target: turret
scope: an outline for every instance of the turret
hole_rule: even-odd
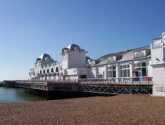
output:
[[[165,33],[162,33],[161,36],[157,37],[158,38],[153,39],[153,41],[151,45],[151,64],[152,68],[153,84],[153,95],[160,96],[165,96]]]
[[[154,39],[153,40],[153,41],[151,45],[151,63],[153,66],[157,66],[165,63],[165,32],[161,34],[162,35]]]
[[[63,69],[76,68],[82,68],[86,67],[86,52],[85,50],[80,48],[79,45],[73,44],[71,44],[67,47],[62,49],[62,59],[61,64],[62,62],[62,67]]]

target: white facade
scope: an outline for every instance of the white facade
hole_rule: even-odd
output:
[[[147,77],[152,77],[152,75],[150,72],[151,69],[150,64],[150,60],[151,56],[150,54],[150,50],[149,46],[141,48],[125,51],[108,55],[102,57],[97,60],[97,62],[90,66],[93,68],[91,68],[93,75],[94,78],[111,79],[113,79],[112,78],[117,80],[118,79],[134,78],[136,79],[142,77],[147,79]]]
[[[51,58],[50,55],[46,54],[42,54],[39,58],[37,58],[33,68],[31,69],[30,70],[29,75],[31,79],[36,80],[57,80],[60,78],[58,77],[60,72],[59,71],[60,67],[58,63]]]
[[[76,44],[72,44],[67,47],[62,49],[61,58],[59,62],[53,60],[48,54],[44,54],[38,58],[37,58],[36,62],[31,70],[29,74],[31,79],[42,80],[76,80],[85,78],[100,79],[113,79],[117,81],[123,79],[129,79],[133,81],[149,80],[149,81],[153,80],[153,95],[161,95],[165,96],[165,76],[164,78],[165,72],[165,33],[162,33],[160,37],[153,39],[153,40],[150,46],[141,47],[141,48],[132,49],[120,52],[108,54],[99,58],[94,60],[86,56],[86,51]]]
[[[86,52],[85,50],[80,48],[79,46],[75,44],[72,44],[67,47],[62,49],[62,53],[61,66],[64,73],[64,79],[70,79],[68,80],[75,79],[73,80],[77,79],[82,78],[87,78],[88,74],[87,61],[86,56]]]
[[[165,33],[162,33],[160,37],[153,40],[152,44],[151,45],[151,59],[152,73],[154,77],[153,78],[153,95],[160,96],[165,96]]]
[[[33,68],[31,69],[29,74],[31,79],[38,80],[77,80],[80,78],[87,78],[89,72],[87,66],[88,65],[86,57],[86,51],[82,49],[77,45],[76,44],[72,44],[67,47],[62,49],[61,59],[60,63],[58,63],[51,58],[50,55],[46,54],[42,54],[38,59],[37,57],[36,63],[35,63]]]
[[[82,68],[86,67],[86,51],[82,49],[77,45],[73,44],[69,45],[67,48],[63,48],[62,51],[62,58],[61,62],[62,66],[63,69],[78,68]]]

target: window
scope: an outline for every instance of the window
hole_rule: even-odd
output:
[[[49,73],[49,69],[47,69],[47,73]]]
[[[116,58],[116,60],[121,60],[122,59],[122,55],[118,55]]]
[[[107,72],[107,76],[108,78],[112,77],[116,77],[116,66],[109,66],[107,70],[109,70]]]
[[[45,70],[43,70],[43,74],[45,74]]]
[[[88,77],[85,75],[80,75],[81,80],[82,79],[86,79]]]
[[[54,71],[54,69],[52,67],[51,70],[52,74]]]
[[[56,69],[56,72],[59,72],[58,66]]]
[[[40,69],[40,74],[42,74],[42,71]]]
[[[145,62],[137,62],[139,63],[135,63],[134,68],[135,69],[134,72],[135,72],[134,76],[136,77],[143,76],[147,76],[147,63]]]
[[[129,64],[124,64],[120,65],[120,77],[130,77],[130,68]]]

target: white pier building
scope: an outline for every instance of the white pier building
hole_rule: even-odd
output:
[[[31,68],[29,73],[30,79],[37,80],[67,80],[90,79],[110,79],[116,82],[122,82],[123,80],[136,81],[143,81],[147,80],[149,81],[153,81],[153,95],[165,96],[165,33],[163,33],[158,37],[153,39],[150,45],[138,48],[128,50],[120,52],[108,54],[101,57],[97,59],[92,59],[86,55],[87,51],[83,49],[78,45],[72,44],[67,47],[62,49],[61,54],[61,61],[55,61],[51,56],[47,54],[43,54],[38,58],[37,58],[35,63],[32,69]]]

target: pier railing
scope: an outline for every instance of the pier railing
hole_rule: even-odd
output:
[[[16,82],[25,83],[53,83],[51,82],[56,83],[76,83],[77,82],[78,84],[78,80],[16,80]]]
[[[81,79],[80,82],[82,84],[101,84],[99,83],[108,84],[139,84],[137,85],[144,84],[151,84],[152,86],[152,77],[141,77],[137,78],[133,77],[135,78],[116,78],[102,79]]]
[[[73,83],[78,84],[139,84],[137,85],[142,84],[152,84],[152,77],[135,77],[131,78],[116,78],[100,79],[90,78],[86,79],[72,80],[18,80],[15,82],[22,84],[20,83],[39,84],[44,84],[42,85],[46,84],[45,85],[49,83],[50,84],[55,84],[53,83],[58,84],[58,83],[61,84],[70,84],[68,83],[75,84]]]

